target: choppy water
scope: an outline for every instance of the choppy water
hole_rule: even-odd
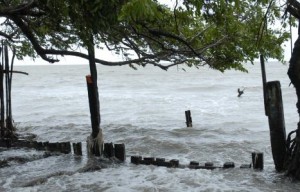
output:
[[[271,154],[268,123],[264,112],[260,66],[247,65],[249,74],[233,71],[222,73],[205,68],[183,70],[174,68],[167,72],[153,67],[149,67],[133,70],[127,67],[99,67],[99,90],[101,103],[102,127],[106,142],[125,143],[128,157],[124,164],[109,164],[105,169],[89,172],[80,172],[81,168],[98,160],[85,157],[77,158],[71,154],[41,158],[44,152],[26,149],[10,150],[1,150],[0,159],[18,156],[24,158],[36,158],[36,160],[23,163],[13,162],[10,167],[0,168],[0,191],[162,191],[295,191],[300,188],[300,184],[292,182],[281,174],[275,172]],[[20,133],[35,133],[39,141],[57,142],[61,141],[84,142],[91,131],[85,77],[89,72],[88,65],[65,66],[50,65],[46,66],[17,66],[16,70],[28,71],[29,76],[15,75],[13,81],[13,114]],[[211,161],[220,166],[227,161],[234,161],[236,165],[252,162],[250,156],[253,151],[265,152],[265,168],[262,172],[250,169],[202,170],[178,169],[130,164],[130,155],[161,157],[168,159],[177,159],[184,165],[193,160],[203,163]],[[281,81],[284,103],[285,117],[287,133],[295,128],[298,120],[295,107],[296,99],[293,87],[289,87],[289,80],[286,74],[287,66],[271,62],[266,65],[268,81],[275,80]],[[186,128],[184,110],[192,110],[193,128]],[[237,88],[247,88],[241,98],[237,98]]]

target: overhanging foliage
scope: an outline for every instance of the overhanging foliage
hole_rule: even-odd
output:
[[[70,55],[88,59],[88,55],[79,51],[79,47],[87,48],[90,36],[94,36],[95,45],[100,49],[105,48],[123,56],[124,60],[117,62],[104,61],[100,58],[96,59],[97,63],[113,66],[120,65],[143,65],[152,64],[166,70],[173,65],[184,64],[197,67],[207,65],[214,69],[222,71],[233,68],[239,70],[245,71],[242,64],[247,61],[253,62],[260,54],[264,54],[266,58],[274,58],[283,61],[282,43],[290,37],[283,27],[275,28],[268,28],[263,24],[274,25],[276,20],[281,19],[280,4],[269,0],[254,1],[250,0],[190,0],[174,1],[175,6],[171,8],[162,4],[155,0],[0,0],[0,14],[2,21],[0,35],[8,44],[16,49],[17,57],[21,60],[25,55],[34,58],[38,56],[49,62],[58,62],[56,55],[66,56]]]

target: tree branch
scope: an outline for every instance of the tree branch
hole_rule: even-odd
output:
[[[286,9],[283,17],[285,17],[287,12],[288,12],[292,15],[298,19],[300,19],[300,3],[296,0],[287,0],[287,7]]]
[[[80,52],[64,50],[46,49],[43,48],[39,43],[33,32],[31,30],[23,21],[20,17],[14,16],[10,16],[9,18],[19,27],[25,36],[26,36],[33,46],[33,47],[39,56],[43,59],[51,63],[58,62],[59,60],[51,58],[50,58],[46,55],[53,55],[70,56],[74,56],[86,59],[90,58],[89,57],[88,55]],[[134,63],[145,63],[150,60],[156,58],[160,56],[160,54],[153,54],[155,55],[150,55],[136,59],[131,60],[127,61],[111,62],[98,59],[95,59],[95,62],[103,65],[114,66],[119,66],[126,65]],[[162,67],[163,69],[163,66],[159,66]]]
[[[57,62],[59,61],[48,57],[47,56],[44,49],[39,45],[39,43],[34,34],[30,29],[27,24],[24,23],[22,19],[14,15],[9,17],[21,30],[31,43],[38,54],[39,55],[40,55],[42,59],[51,63]]]
[[[11,41],[12,41],[12,36],[0,31],[0,36],[2,36],[7,39]]]
[[[11,7],[3,9],[0,10],[0,15],[3,16],[7,16],[23,14],[28,11],[32,8],[36,6],[35,1],[36,0],[31,0],[30,2],[26,3],[24,3],[15,7]]]
[[[189,48],[194,55],[200,58],[208,64],[209,64],[208,60],[201,55],[202,54],[197,53],[197,51],[193,48],[191,46],[187,41],[180,37],[176,35],[170,33],[157,30],[148,29],[148,31],[154,35],[167,37],[170,38],[174,39],[182,43]]]
[[[10,71],[6,70],[2,70],[2,73],[16,73],[26,75],[30,75],[26,72],[18,71],[13,71],[15,70],[12,71],[8,70]]]

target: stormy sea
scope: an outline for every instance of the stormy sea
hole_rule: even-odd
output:
[[[207,191],[299,191],[300,184],[275,171],[271,150],[268,119],[265,115],[260,64],[246,64],[248,74],[232,70],[222,73],[205,67],[197,69],[179,66],[165,71],[153,66],[140,67],[136,70],[129,67],[110,67],[98,66],[98,82],[100,99],[101,123],[105,142],[124,143],[126,150],[126,161],[122,163],[114,163],[104,158],[88,158],[84,146],[82,158],[72,154],[51,155],[45,158],[45,152],[27,148],[15,149],[0,148],[0,160],[11,159],[6,166],[0,167],[0,191],[95,191],[118,192],[133,191],[158,192]],[[26,72],[30,75],[13,74],[12,91],[13,118],[19,134],[35,134],[37,141],[62,142],[84,142],[91,133],[91,125],[85,76],[89,74],[89,66],[83,65],[15,65],[15,70]],[[288,66],[277,62],[266,62],[267,81],[279,80],[281,84],[287,133],[295,129],[298,121],[296,106],[296,95],[287,75]],[[235,168],[207,170],[199,169],[158,167],[154,165],[135,165],[130,162],[130,156],[152,157],[179,160],[180,164],[186,165],[193,161],[198,161],[201,165],[209,161],[221,167],[225,162],[235,162]],[[243,164],[251,164],[251,152],[264,152],[264,170],[242,169],[238,167]],[[185,110],[191,110],[193,127],[187,127],[185,123]],[[84,169],[92,164],[99,164],[99,169]],[[244,94],[239,98],[237,88],[244,89]]]

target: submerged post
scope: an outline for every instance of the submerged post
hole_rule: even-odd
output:
[[[73,145],[73,150],[75,155],[82,156],[82,146],[81,142],[77,142],[79,143],[75,143],[71,144]]]
[[[262,170],[263,170],[264,166],[263,153],[257,153],[253,152],[252,155],[252,161],[253,169]]]
[[[186,123],[187,127],[192,127],[192,119],[190,110],[186,110],[188,111],[185,111]]]
[[[124,162],[126,159],[125,144],[121,143],[123,144],[116,144],[114,145],[115,149],[115,157],[121,161]]]

